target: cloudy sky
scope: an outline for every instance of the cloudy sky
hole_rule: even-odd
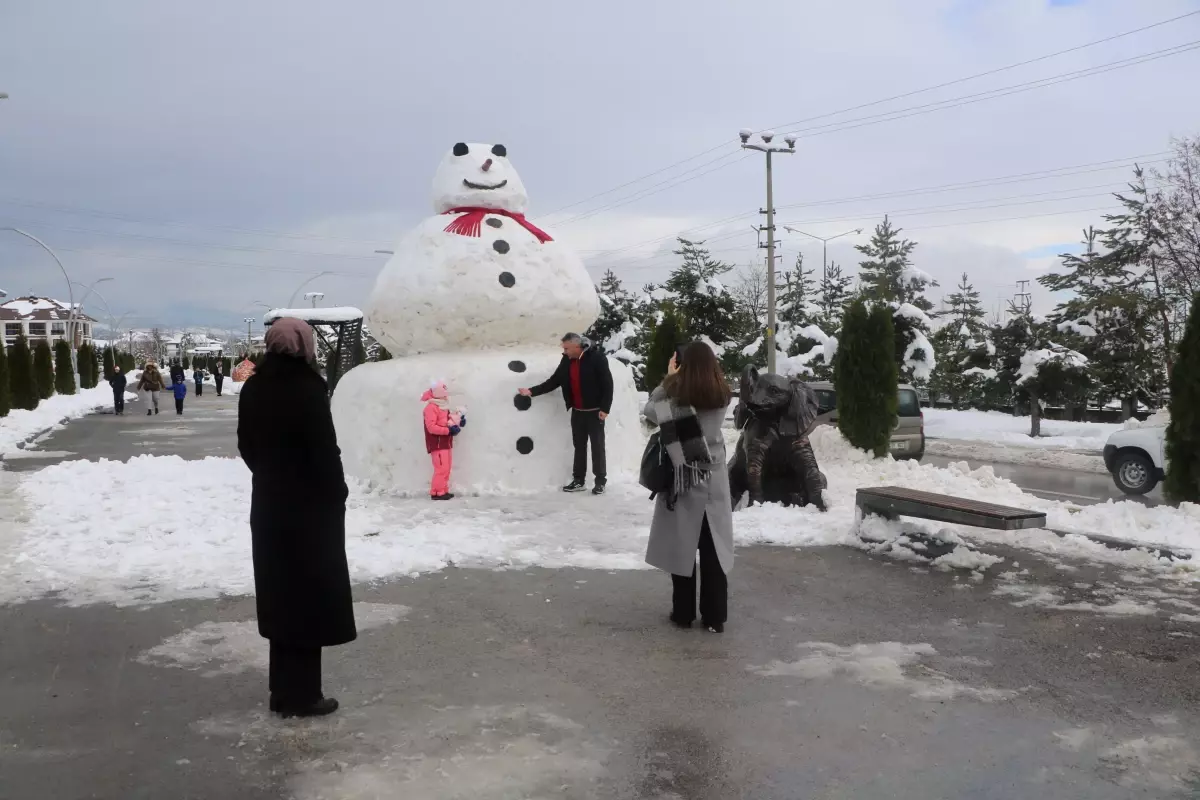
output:
[[[307,277],[329,304],[364,305],[385,250],[430,210],[428,188],[437,161],[457,141],[504,142],[531,195],[530,216],[580,251],[597,278],[607,267],[637,286],[668,271],[674,235],[708,240],[717,256],[741,267],[762,259],[751,227],[764,200],[764,159],[738,149],[740,127],[797,132],[797,154],[776,158],[777,220],[823,238],[874,224],[887,212],[919,243],[915,263],[950,287],[965,270],[991,308],[1013,295],[1016,281],[1046,271],[1112,203],[1135,161],[1156,163],[1173,137],[1200,132],[1195,103],[1199,49],[1200,0],[849,0],[819,3],[713,0],[610,0],[606,3],[352,0],[217,0],[196,4],[144,0],[0,2],[0,127],[0,226],[20,227],[50,243],[79,283],[112,277],[99,289],[115,317],[129,313],[125,326],[236,325],[265,305],[284,304]],[[0,289],[65,297],[65,281],[48,256],[14,233],[0,231]],[[821,243],[783,231],[783,261],[820,265]],[[853,236],[830,243],[829,257],[854,271]],[[1110,37],[1119,38],[1049,58],[1040,57]],[[1035,290],[1035,304],[1049,309],[1053,299]]]

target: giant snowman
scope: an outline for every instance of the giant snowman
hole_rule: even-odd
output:
[[[562,357],[560,338],[568,332],[583,333],[599,314],[598,296],[579,257],[524,217],[528,196],[502,145],[458,143],[444,158],[433,180],[434,216],[427,218],[401,240],[378,277],[367,307],[367,326],[393,355],[391,360],[360,365],[341,378],[333,397],[333,414],[346,471],[382,490],[418,495],[428,493],[431,468],[425,445],[420,397],[435,379],[447,382],[452,406],[464,408],[468,424],[455,440],[451,491],[464,493],[531,492],[559,486],[571,480],[572,449],[569,413],[558,390],[531,400],[516,391],[549,379]],[[632,374],[620,361],[608,359],[614,382],[614,400],[606,425],[608,476],[636,469],[644,443]]]

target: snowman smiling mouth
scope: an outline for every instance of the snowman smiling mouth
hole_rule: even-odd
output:
[[[507,185],[507,179],[503,180],[497,184],[491,185],[476,184],[468,180],[464,179],[462,183],[470,189],[483,190],[492,190],[501,188]]]

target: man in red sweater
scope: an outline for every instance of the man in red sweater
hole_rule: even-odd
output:
[[[595,480],[592,494],[603,495],[606,482],[606,469],[604,423],[610,411],[613,395],[613,382],[606,356],[601,349],[593,347],[578,334],[568,333],[562,339],[563,357],[553,375],[546,381],[533,387],[519,389],[520,394],[534,398],[560,388],[566,407],[570,410],[574,455],[572,481],[563,487],[563,491],[576,492],[585,490],[588,442],[591,442],[593,471]]]

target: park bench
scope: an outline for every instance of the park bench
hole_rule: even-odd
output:
[[[1000,530],[1016,530],[1046,527],[1045,513],[987,503],[951,496],[893,486],[857,489],[856,506],[860,515],[874,514],[893,521],[905,516],[940,522]]]

